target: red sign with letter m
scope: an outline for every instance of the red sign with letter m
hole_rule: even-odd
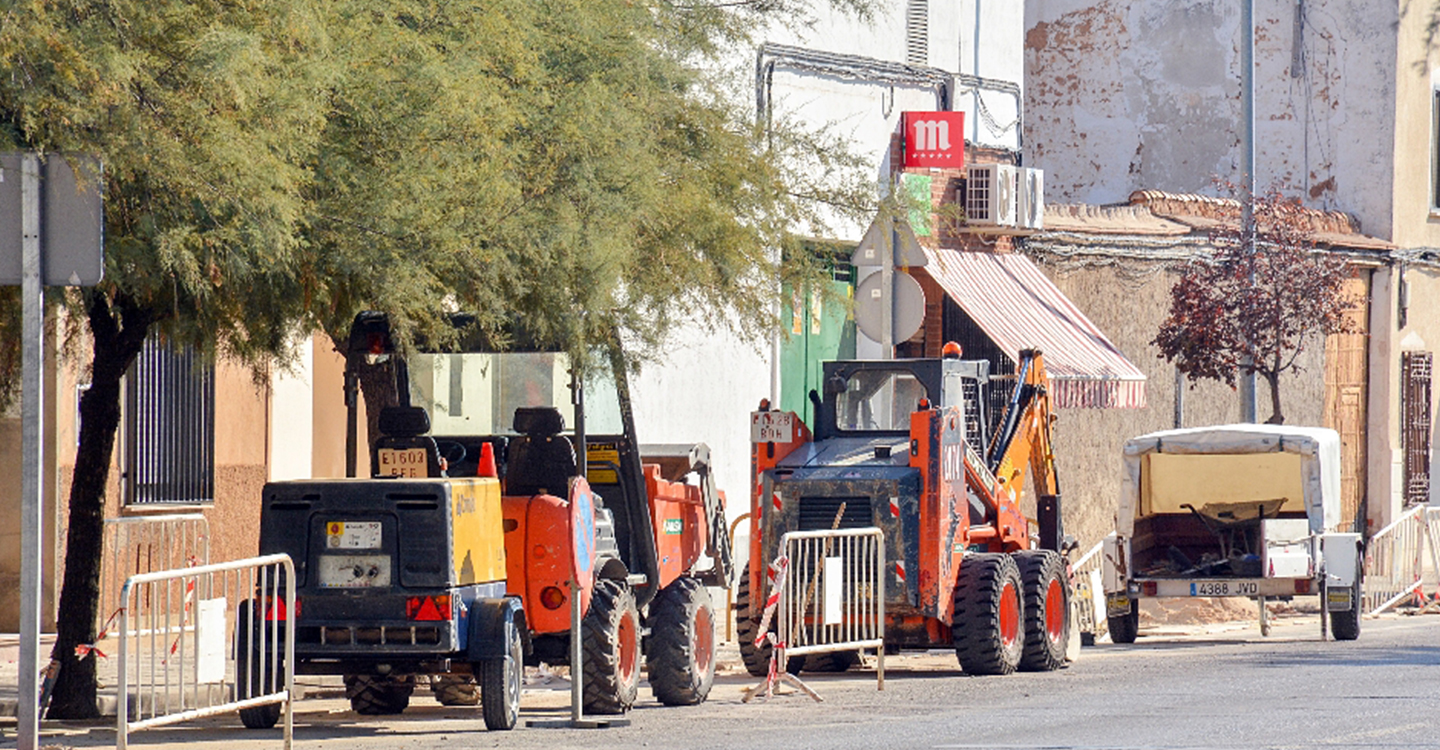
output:
[[[964,143],[964,112],[903,112],[902,117],[903,139],[904,146],[903,167],[963,168],[965,164]]]

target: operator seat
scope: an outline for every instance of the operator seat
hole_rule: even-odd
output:
[[[426,477],[446,477],[445,473],[441,467],[439,451],[435,439],[427,434],[431,428],[428,413],[424,408],[411,406],[392,406],[381,409],[378,418],[378,431],[382,434],[375,442],[375,449],[371,456],[372,476],[381,476],[380,451],[386,449],[404,450],[421,447],[426,453]]]
[[[526,496],[548,494],[564,498],[568,495],[569,480],[576,475],[577,463],[572,443],[567,436],[559,434],[564,428],[563,416],[556,407],[520,407],[515,410],[513,428],[520,436],[511,438],[508,448],[508,463],[505,481],[507,496]]]

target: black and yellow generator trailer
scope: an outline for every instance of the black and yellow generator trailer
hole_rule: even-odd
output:
[[[407,706],[417,683],[428,681],[442,705],[481,705],[488,729],[512,729],[517,722],[528,630],[520,598],[507,596],[500,482],[495,478],[387,478],[283,481],[268,483],[263,492],[260,538],[261,554],[285,552],[294,559],[296,592],[294,673],[343,676],[352,708],[360,714],[396,714]],[[266,640],[244,630],[247,622],[267,628],[278,607],[246,603],[258,616],[242,611],[237,626],[240,666],[275,657],[248,646]],[[279,718],[278,704],[243,710],[242,721],[251,728],[272,727]],[[423,419],[424,411],[396,411],[385,414],[389,421]],[[382,430],[404,431],[418,425],[381,425]]]

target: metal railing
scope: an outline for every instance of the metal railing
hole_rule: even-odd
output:
[[[1426,580],[1426,567],[1429,562],[1431,581],[1440,573],[1440,547],[1436,543],[1440,538],[1440,509],[1422,505],[1409,508],[1396,520],[1372,536],[1366,545],[1362,600],[1366,614],[1376,615],[1413,597],[1423,598],[1422,587]]]
[[[107,632],[107,626],[122,607],[121,592],[124,583],[133,576],[156,571],[165,571],[210,564],[209,530],[207,517],[199,513],[137,516],[105,519],[104,531],[100,602],[97,612],[97,632]]]
[[[1080,634],[1088,633],[1097,638],[1108,631],[1108,621],[1100,614],[1103,610],[1103,591],[1101,579],[1101,568],[1103,560],[1102,553],[1103,541],[1095,545],[1071,565],[1072,579],[1072,599],[1077,605],[1076,625]],[[1096,596],[1102,597],[1097,604]]]
[[[786,657],[871,648],[877,649],[878,687],[884,686],[885,570],[884,538],[880,529],[873,528],[788,532],[781,539],[781,552],[788,560],[778,612],[778,632]]]
[[[287,554],[277,554],[224,563],[145,573],[129,577],[121,591],[118,667],[117,749],[126,750],[129,732],[230,712],[272,711],[268,726],[283,718],[284,748],[292,746],[292,718],[294,629],[291,625],[295,607],[293,562]],[[232,618],[230,604],[238,601]]]

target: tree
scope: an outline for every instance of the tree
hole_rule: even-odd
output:
[[[1299,370],[1299,354],[1323,335],[1352,332],[1345,314],[1356,304],[1342,289],[1350,273],[1344,260],[1316,249],[1311,223],[1316,213],[1274,192],[1254,200],[1255,231],[1254,252],[1238,223],[1224,223],[1210,234],[1214,253],[1190,261],[1172,290],[1170,311],[1152,344],[1193,382],[1208,378],[1234,386],[1237,374],[1252,370],[1269,384],[1271,399],[1270,423],[1284,423],[1279,386],[1282,374]],[[1238,219],[1239,206],[1232,201],[1229,206]]]
[[[864,175],[836,176],[855,163],[824,134],[781,129],[762,143],[744,99],[730,98],[708,65],[768,17],[794,17],[806,2],[674,4],[665,0],[492,0],[458,4],[407,0],[274,0],[264,5],[201,0],[52,0],[11,5],[0,25],[0,137],[12,148],[96,154],[106,163],[106,270],[101,286],[61,295],[77,334],[88,336],[91,386],[80,402],[82,426],[72,487],[55,659],[61,665],[48,716],[84,719],[95,711],[95,666],[74,649],[94,641],[105,491],[120,415],[120,383],[148,335],[263,368],[286,361],[297,337],[322,328],[339,342],[354,312],[371,307],[391,312],[401,338],[445,333],[438,312],[456,305],[473,311],[490,331],[521,315],[530,329],[580,353],[609,339],[617,327],[652,352],[682,316],[737,320],[753,334],[772,326],[775,278],[808,271],[779,263],[796,222],[816,223],[816,203],[867,210]],[[15,332],[14,295],[8,295],[0,327]],[[864,9],[867,0],[832,0],[839,8]],[[15,370],[9,353],[0,355],[0,376]]]

